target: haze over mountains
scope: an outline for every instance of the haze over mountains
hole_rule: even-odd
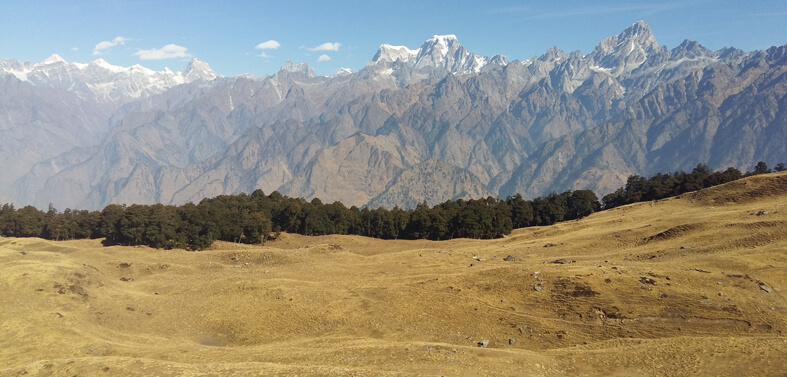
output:
[[[450,199],[495,195],[503,197],[519,193],[528,198],[571,189],[592,189],[601,195],[622,185],[628,175],[693,168],[699,162],[714,168],[751,168],[757,161],[780,162],[787,161],[787,45],[748,53],[733,48],[711,51],[690,40],[670,50],[660,44],[642,20],[602,42],[589,54],[551,49],[539,57],[509,62],[501,56],[481,57],[466,50],[454,35],[432,37],[417,49],[383,44],[366,67],[357,72],[341,70],[331,77],[316,76],[307,65],[288,63],[274,76],[220,77],[204,62],[194,59],[183,72],[153,71],[140,66],[117,67],[100,60],[87,64],[67,63],[56,55],[36,65],[0,58],[0,132],[1,136],[0,198],[39,207],[99,209],[110,203],[183,203],[221,194],[262,191],[357,205],[412,207],[425,200],[432,205]]]

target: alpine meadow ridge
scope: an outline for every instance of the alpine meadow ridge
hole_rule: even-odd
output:
[[[746,171],[761,160],[773,164],[787,160],[787,45],[749,53],[730,47],[713,52],[688,39],[672,49],[660,45],[646,23],[641,21],[604,40],[589,54],[551,49],[539,57],[510,61],[501,56],[483,57],[466,50],[453,35],[433,36],[417,49],[383,44],[365,67],[357,72],[342,70],[329,77],[315,75],[306,64],[286,63],[276,75],[223,77],[213,72],[207,63],[194,58],[182,72],[154,71],[138,65],[119,68],[100,59],[86,64],[67,62],[56,55],[36,64],[0,57],[0,134],[3,138],[0,154],[0,201],[46,208],[50,203],[58,208],[100,209],[110,204],[181,204],[219,195],[256,191],[360,206],[413,208],[424,201],[431,205],[454,199],[520,195],[530,198],[568,190],[592,189],[602,196],[625,184],[628,175],[688,170],[701,163],[718,170],[733,167]]]

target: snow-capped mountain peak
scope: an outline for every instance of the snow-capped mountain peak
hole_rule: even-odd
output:
[[[452,34],[447,35],[435,35],[424,43],[424,47],[427,47],[433,50],[437,50],[438,53],[442,55],[446,55],[454,45],[459,45],[458,38]],[[423,52],[423,46],[422,49]]]
[[[420,50],[416,49],[414,50],[404,46],[395,46],[388,44],[382,44],[372,59],[373,62],[383,61],[394,62],[398,60],[405,62],[411,61],[413,59],[417,56]]]
[[[316,75],[312,69],[306,63],[302,63],[296,64],[289,60],[288,59],[282,67],[281,66],[280,72],[282,71],[296,73],[301,73],[309,77],[316,77]]]
[[[197,60],[191,62],[182,73],[169,70],[155,71],[137,64],[130,67],[116,66],[100,58],[88,63],[70,63],[57,54],[53,55],[36,64],[22,63],[13,59],[0,59],[0,77],[12,75],[21,81],[26,81],[33,85],[70,90],[85,98],[92,98],[102,102],[120,102],[163,92],[176,85],[197,81],[210,81],[218,77],[210,68],[207,63]]]
[[[386,44],[381,44],[370,64],[381,73],[388,75],[392,73],[390,64],[399,61],[416,70],[428,70],[423,73],[436,69],[456,74],[478,73],[491,59],[468,52],[459,42],[459,39],[453,34],[435,35],[428,39],[417,49],[412,49],[405,46],[397,46]],[[499,58],[496,63],[500,62]]]
[[[124,71],[125,69],[124,67],[112,65],[103,59],[100,58],[90,62],[88,65],[91,66],[115,73],[119,73]]]
[[[208,63],[197,58],[193,58],[188,64],[184,70],[183,73],[184,78],[188,81],[194,81],[198,80],[211,81],[219,76],[213,71]]]
[[[649,27],[644,21],[638,21],[627,28],[618,35],[609,37],[601,41],[590,56],[597,64],[601,68],[610,70],[610,73],[616,76],[624,72],[629,72],[638,67],[646,60],[648,56],[653,54],[659,49],[659,45]]]
[[[52,55],[40,62],[40,63],[36,64],[36,66],[40,66],[49,65],[60,63],[66,63],[66,60],[59,55],[57,54],[52,54]]]
[[[458,38],[452,34],[450,35],[436,35],[424,42],[419,51],[419,59],[425,56],[440,57],[444,57],[450,53],[454,52],[460,48],[464,49],[459,43]]]
[[[352,69],[343,67],[341,68],[340,68],[331,76],[334,77],[339,77],[343,76],[352,75],[353,72]]]

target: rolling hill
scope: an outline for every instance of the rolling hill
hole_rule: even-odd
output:
[[[510,236],[499,240],[387,241],[351,236],[306,237],[286,234],[263,247],[218,242],[208,252],[167,251],[138,247],[102,247],[98,240],[52,242],[39,239],[0,239],[0,376],[142,375],[287,375],[420,376],[424,375],[597,376],[780,376],[786,371],[787,332],[787,225],[787,172],[755,176],[674,198],[619,207],[558,225],[515,230]]]

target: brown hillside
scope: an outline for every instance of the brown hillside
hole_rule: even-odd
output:
[[[167,251],[138,247],[102,247],[99,241],[50,242],[38,239],[0,239],[0,376],[183,375],[189,376],[324,375],[378,376],[382,375],[639,376],[784,376],[787,369],[787,294],[787,173],[758,176],[676,198],[627,206],[553,226],[517,230],[504,240],[387,241],[350,236],[306,237],[288,234],[262,248],[217,242],[214,249],[205,252]],[[488,339],[487,349],[477,346]]]

